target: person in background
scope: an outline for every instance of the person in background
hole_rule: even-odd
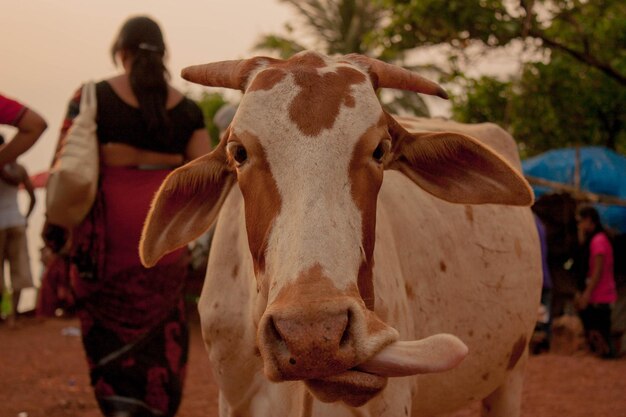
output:
[[[107,416],[174,416],[180,404],[188,354],[188,332],[182,291],[189,257],[184,249],[169,254],[150,270],[140,264],[138,248],[143,224],[153,196],[166,176],[175,168],[210,151],[210,142],[201,111],[197,104],[171,86],[165,63],[166,47],[160,26],[150,17],[138,16],[128,19],[122,26],[111,50],[112,59],[124,69],[120,74],[97,83],[97,134],[100,147],[100,183],[95,203],[86,219],[70,233],[72,263],[78,273],[71,274],[75,311],[81,322],[81,333],[95,396],[102,413]],[[61,134],[60,145],[79,110],[80,88],[71,101]],[[44,236],[54,236],[54,225],[46,225]],[[56,242],[56,247],[63,247],[63,242]]]
[[[0,144],[0,167],[10,162],[14,162],[18,157],[32,147],[47,128],[47,123],[38,113],[17,101],[0,94],[0,124],[9,125],[17,128],[17,132],[9,142]]]
[[[583,324],[587,341],[592,351],[605,358],[615,357],[615,350],[611,338],[611,311],[612,305],[617,299],[617,295],[614,277],[614,265],[613,248],[608,236],[603,227],[597,210],[590,206],[584,206],[577,212],[577,223],[581,248],[580,260],[581,266],[579,270],[586,272],[579,277],[579,291],[576,295],[574,302]]]
[[[538,233],[540,243],[542,262],[542,287],[540,304],[538,322],[536,326],[536,330],[543,334],[544,338],[534,348],[534,353],[539,353],[543,351],[549,351],[552,334],[552,314],[551,310],[552,306],[552,280],[548,264],[548,246],[545,226],[539,217],[533,213]]]
[[[4,266],[7,261],[9,266],[12,295],[11,301],[12,310],[7,319],[9,325],[14,326],[18,313],[18,307],[23,289],[33,287],[26,233],[27,220],[34,208],[36,201],[33,185],[25,168],[16,162],[10,162],[3,165],[0,169],[0,300],[4,291]],[[18,192],[20,185],[24,187],[30,197],[28,211],[25,216],[20,212],[18,204]],[[4,137],[0,134],[0,146],[4,145]]]
[[[52,246],[44,246],[40,248],[40,258],[43,269],[36,305],[36,317],[40,319],[58,317],[73,317],[73,310],[74,304],[73,295],[70,284],[72,272],[73,272],[70,258],[62,249],[58,251],[53,250]]]

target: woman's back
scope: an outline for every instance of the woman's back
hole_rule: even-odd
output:
[[[118,166],[149,165],[179,165],[183,162],[190,141],[197,130],[204,127],[203,114],[195,103],[171,87],[166,110],[169,128],[162,135],[156,136],[148,128],[127,80],[123,75],[109,80],[101,81],[97,85],[98,112],[97,117],[99,142],[103,147],[102,152],[105,165]]]

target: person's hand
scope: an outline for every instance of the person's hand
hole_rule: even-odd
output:
[[[63,227],[52,224],[45,222],[42,232],[42,239],[46,245],[55,253],[59,253],[65,245],[69,237],[68,231]]]
[[[19,171],[15,170],[14,164],[4,164],[0,170],[0,179],[10,185],[17,186],[21,183],[21,176],[19,175]]]

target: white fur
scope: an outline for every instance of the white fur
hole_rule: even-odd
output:
[[[330,278],[340,290],[353,283],[362,259],[362,216],[352,197],[349,173],[349,165],[357,142],[368,128],[376,124],[381,117],[382,109],[368,81],[351,86],[356,103],[353,108],[342,105],[332,129],[324,130],[316,137],[305,136],[289,117],[289,108],[300,89],[289,74],[269,91],[259,90],[245,94],[233,124],[236,135],[246,131],[258,137],[264,149],[281,197],[281,210],[276,218],[269,237],[266,258],[267,274],[273,278],[276,289],[296,279],[301,273],[318,264],[322,265],[323,273]],[[270,289],[269,302],[273,301],[275,295]],[[290,254],[286,260],[284,254]]]

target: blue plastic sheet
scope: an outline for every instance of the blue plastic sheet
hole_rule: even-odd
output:
[[[626,157],[604,147],[580,147],[579,151],[580,159],[580,184],[582,190],[594,193],[615,196],[626,200]],[[549,151],[522,162],[523,170],[525,175],[574,186],[574,176],[576,161],[576,151],[573,147]],[[598,211],[604,224],[622,233],[626,233],[626,207],[601,204],[594,204]],[[553,190],[545,187],[533,186],[534,190],[537,197]]]

